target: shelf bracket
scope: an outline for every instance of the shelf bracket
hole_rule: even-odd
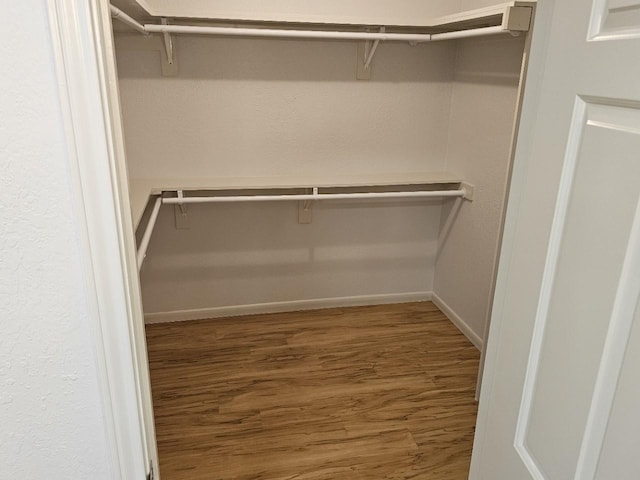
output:
[[[379,44],[380,40],[376,38],[376,40],[372,42],[368,40],[365,45],[364,60],[363,58],[364,64],[364,69],[367,70],[369,69]],[[380,33],[385,33],[385,28],[384,26],[380,28]]]
[[[179,230],[184,230],[189,229],[189,218],[187,209],[187,205],[181,202],[184,197],[182,190],[178,190],[177,195],[179,202],[175,206],[174,212],[175,220],[175,228]]]
[[[530,30],[532,15],[533,17],[533,11],[532,7],[524,6],[508,6],[503,16],[502,29],[511,32],[512,35],[517,36],[522,32],[526,32]]]
[[[312,210],[313,200],[303,200],[298,202],[298,224],[312,224]]]
[[[358,43],[357,54],[357,65],[356,78],[359,80],[369,80],[371,76],[372,67],[371,69],[372,62],[380,41],[380,39],[374,40],[367,40]],[[379,33],[385,33],[385,27],[380,27]]]
[[[463,199],[470,201],[473,201],[474,197],[474,193],[475,189],[474,185],[467,182],[461,182],[460,187],[460,189],[464,192]]]
[[[163,37],[166,57],[167,63],[172,66],[175,62],[175,52],[173,42],[173,38],[171,34],[167,32],[163,32]],[[161,21],[162,25],[167,25],[168,23],[166,18],[162,18]]]
[[[302,200],[298,202],[298,224],[312,224],[312,212],[313,200]],[[314,187],[312,191],[314,195],[318,195],[318,189]]]
[[[187,211],[186,208],[187,208],[185,204],[183,203],[184,195],[182,190],[178,190],[177,193],[178,202],[177,204],[180,209],[182,214],[186,216]]]

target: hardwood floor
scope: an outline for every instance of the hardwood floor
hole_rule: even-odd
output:
[[[476,414],[474,395],[479,353],[431,302],[334,309],[150,325],[146,327],[162,480],[191,479],[306,479],[419,479],[460,480],[467,479]]]

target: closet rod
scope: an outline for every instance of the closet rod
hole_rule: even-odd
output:
[[[239,202],[285,201],[331,200],[346,199],[406,198],[420,198],[429,197],[433,198],[452,197],[468,198],[467,191],[463,189],[453,190],[429,191],[393,192],[349,193],[330,193],[324,194],[318,193],[316,188],[314,188],[314,194],[268,195],[255,195],[196,197],[166,197],[162,198],[162,203],[169,204],[204,203]]]
[[[147,34],[145,27],[127,14],[118,8],[110,4],[110,11],[112,17],[119,20],[127,25],[143,34]]]
[[[367,32],[320,31],[310,30],[294,30],[223,27],[190,26],[182,25],[165,25],[145,24],[145,32],[154,33],[197,34],[227,36],[238,36],[284,38],[329,39],[362,40],[397,41],[403,41],[415,43],[423,43],[432,41],[507,33],[501,26],[487,27],[441,34],[414,34]]]
[[[155,201],[153,209],[146,228],[140,243],[137,253],[137,260],[138,272],[140,272],[144,260],[146,256],[147,249],[150,242],[151,236],[156,223],[160,208],[162,204],[162,197],[157,197]]]
[[[508,29],[504,30],[502,26],[495,26],[435,34],[415,34],[372,32],[323,31],[315,30],[297,30],[250,28],[222,27],[183,25],[140,24],[116,7],[111,5],[112,16],[143,33],[194,34],[228,36],[264,37],[281,38],[332,39],[357,40],[404,41],[414,43],[421,43],[433,41],[444,40],[509,33]]]

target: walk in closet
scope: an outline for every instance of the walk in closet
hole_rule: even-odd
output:
[[[513,148],[535,7],[533,2],[494,3],[483,0],[272,2],[112,0],[112,14],[132,216],[134,223],[155,403],[162,478],[295,478],[276,458],[285,458],[311,478],[404,478],[408,470],[436,475],[416,478],[464,478],[473,435],[475,384],[490,315]],[[287,405],[263,393],[266,385],[303,397],[312,382],[327,383],[317,372],[344,377],[333,400],[311,393],[315,416],[333,421],[306,428],[291,421],[311,412],[311,406]],[[376,371],[398,383],[360,402],[355,392],[374,388]],[[376,440],[387,445],[387,452],[349,465],[345,452],[376,452]],[[296,464],[291,444],[309,449],[313,462]],[[460,437],[452,436],[459,412],[469,413]],[[425,402],[421,371],[436,394]],[[437,436],[418,428],[436,418]],[[367,410],[361,417],[340,423],[365,403]],[[319,455],[331,465],[313,477]],[[215,422],[218,427],[216,440],[204,440]],[[195,343],[183,350],[176,346],[187,341],[187,331]],[[279,433],[272,438],[262,431],[270,424]],[[348,338],[355,339],[345,351],[337,347]],[[429,450],[439,437],[449,444]],[[162,456],[178,443],[186,449]],[[233,438],[220,452],[206,441],[219,445]],[[201,382],[208,379],[190,392],[188,382]],[[404,361],[408,370],[391,370]],[[380,477],[367,469],[376,464]],[[395,412],[379,420],[386,408]],[[218,389],[215,401],[206,393]],[[423,459],[438,463],[424,468]],[[464,392],[464,400],[448,392]],[[193,457],[209,458],[198,464]]]

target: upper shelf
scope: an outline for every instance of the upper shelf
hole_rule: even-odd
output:
[[[445,172],[412,172],[410,173],[394,173],[306,177],[299,176],[277,177],[256,177],[198,178],[131,179],[130,184],[130,198],[134,227],[138,226],[147,205],[150,196],[160,194],[165,191],[172,191],[183,190],[187,191],[208,190],[258,190],[319,188],[376,187],[406,186],[417,185],[459,185],[462,181],[458,176]]]
[[[208,10],[206,21],[190,18],[188,22],[173,18],[169,21],[168,17],[152,18],[148,24],[143,20],[138,21],[116,6],[111,4],[111,13],[113,17],[132,29],[146,35],[153,33],[162,34],[164,42],[163,75],[176,75],[177,67],[175,50],[172,34],[282,38],[362,40],[371,41],[364,48],[364,54],[358,64],[357,79],[370,79],[370,66],[380,41],[399,41],[414,44],[462,38],[509,33],[516,35],[529,30],[535,3],[515,1],[494,6],[435,18],[419,15],[411,16],[412,21],[398,21],[394,14],[403,10],[387,3],[385,13],[375,22],[365,15],[348,16],[341,18],[346,24],[333,19],[331,24],[327,23],[329,17],[301,22],[302,17],[295,17],[297,22],[291,22],[290,9],[296,12],[295,5],[283,6],[278,16],[269,21],[265,20],[264,8],[252,10],[260,13],[260,22],[235,14],[227,18]],[[173,12],[175,17],[194,17],[186,6],[195,2],[170,2],[180,5],[180,10]],[[353,8],[353,2],[349,2],[343,9],[348,11]],[[143,0],[136,0],[140,5]]]
[[[502,26],[504,30],[525,31],[529,29],[530,10],[536,2],[514,1],[443,16],[433,16],[433,3],[416,0],[397,0],[393,2],[378,0],[327,0],[315,2],[302,2],[295,0],[281,2],[221,0],[214,2],[207,0],[188,0],[179,2],[163,0],[112,0],[113,5],[134,17],[137,22],[144,25],[159,25],[162,18],[172,19],[168,22],[172,25],[188,25],[196,27],[209,25],[258,26],[291,29],[302,28],[306,29],[359,30],[374,26],[385,26],[389,32],[441,33],[495,26]],[[529,8],[528,13],[523,8]]]

